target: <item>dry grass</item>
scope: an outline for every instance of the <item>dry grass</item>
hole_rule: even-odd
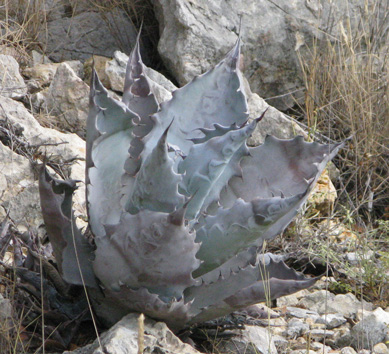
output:
[[[327,42],[319,48],[315,42],[307,58],[301,59],[306,91],[305,100],[303,108],[308,126],[313,131],[318,131],[336,141],[351,137],[350,143],[340,154],[341,158],[337,162],[342,175],[343,186],[346,192],[343,197],[352,217],[362,224],[370,224],[384,215],[389,201],[389,95],[388,80],[389,60],[388,43],[384,46],[389,30],[389,5],[384,6],[375,1],[374,4],[361,10],[358,27],[352,29],[348,19],[339,24],[338,37],[328,37]]]
[[[366,6],[361,9],[357,24],[351,25],[350,19],[346,16],[336,29],[337,35],[329,35],[323,44],[315,41],[306,54],[299,53],[305,88],[305,101],[300,107],[312,135],[318,133],[328,137],[333,141],[340,141],[350,138],[349,143],[340,152],[335,162],[340,172],[337,189],[341,190],[335,211],[329,214],[327,227],[316,226],[320,220],[313,218],[307,228],[307,221],[296,225],[300,235],[305,233],[297,247],[307,247],[311,256],[340,271],[345,278],[339,279],[339,286],[384,307],[388,306],[388,295],[389,269],[388,252],[389,230],[388,226],[389,212],[389,44],[387,40],[389,33],[389,4],[379,2],[366,2]],[[336,227],[343,225],[356,237],[353,242],[334,243],[330,236],[333,231],[335,220],[341,220]],[[347,252],[356,252],[359,264],[353,267],[343,261],[342,255]],[[375,254],[375,260],[368,260],[364,257],[370,250]]]
[[[29,56],[28,53],[33,49],[37,49],[44,50],[42,43],[38,39],[39,35],[45,30],[46,26],[48,13],[45,9],[45,0],[4,0],[0,6],[0,45],[3,46],[3,51],[7,49],[12,51],[19,63],[24,64],[28,61]]]

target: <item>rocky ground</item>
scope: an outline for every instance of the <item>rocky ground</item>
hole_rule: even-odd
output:
[[[120,46],[98,12],[74,0],[58,2],[56,7],[49,8],[46,55],[36,49],[22,55],[17,47],[2,43],[0,50],[0,220],[7,220],[1,227],[0,244],[2,263],[0,274],[4,277],[7,269],[15,260],[15,243],[3,241],[10,227],[15,234],[44,237],[45,232],[41,213],[35,165],[46,159],[51,172],[60,177],[83,181],[85,166],[85,124],[88,111],[89,81],[93,62],[104,85],[117,97],[122,94],[127,56],[133,45],[137,30],[122,10],[112,11],[105,15],[127,30]],[[190,344],[184,344],[163,324],[147,319],[144,323],[144,353],[192,353],[210,351],[217,353],[364,353],[389,354],[389,312],[386,280],[388,275],[386,255],[374,248],[359,248],[361,243],[357,233],[331,216],[337,193],[333,183],[337,183],[339,174],[333,166],[322,176],[308,205],[305,215],[315,215],[314,221],[301,217],[287,233],[306,234],[308,239],[322,234],[320,220],[326,222],[325,243],[331,251],[338,252],[336,266],[329,255],[326,266],[338,269],[324,277],[311,289],[278,299],[269,307],[260,304],[247,310],[180,334],[180,338]],[[267,107],[269,111],[251,138],[251,145],[261,144],[267,133],[282,138],[308,134],[302,125],[269,104],[273,104],[281,109],[291,106],[291,96],[283,93],[299,90],[302,79],[298,75],[298,59],[296,54],[328,19],[327,7],[321,8],[320,2],[308,1],[298,8],[282,0],[279,5],[285,10],[281,13],[269,2],[264,2],[247,14],[251,2],[242,2],[237,10],[228,3],[204,5],[165,0],[154,3],[161,36],[158,49],[167,68],[179,84],[183,84],[215,63],[234,43],[239,26],[239,15],[243,15],[242,25],[245,42],[243,50],[250,118],[258,117]],[[74,350],[77,354],[98,353],[136,353],[138,346],[139,315],[129,315],[100,337],[103,350],[97,342]],[[361,299],[360,283],[338,289],[341,283],[336,276],[362,273],[366,275],[373,268],[384,284],[377,283],[377,296],[369,302]],[[149,69],[148,74],[152,80],[159,103],[168,100],[177,86],[153,69]],[[10,323],[15,313],[9,293],[2,282],[0,289],[0,322]],[[85,189],[81,182],[74,199],[77,222],[80,227],[86,226]],[[288,240],[279,242],[279,248],[296,255],[295,248],[284,245]],[[297,253],[312,256],[312,250],[304,249]],[[154,55],[147,46],[144,57]],[[276,98],[265,101],[258,94]],[[223,16],[208,16],[222,10]],[[21,251],[27,254],[27,248],[22,243]],[[69,6],[73,6],[72,16],[68,16]],[[343,10],[340,6],[335,15],[340,16]],[[355,13],[357,6],[353,5],[350,12]],[[322,10],[327,15],[317,16]]]

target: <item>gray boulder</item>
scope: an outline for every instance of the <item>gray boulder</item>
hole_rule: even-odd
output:
[[[300,74],[299,53],[304,54],[306,43],[310,44],[315,37],[320,42],[332,37],[323,34],[336,35],[337,25],[342,17],[350,18],[353,25],[354,14],[359,13],[363,0],[328,2],[323,2],[316,0],[278,1],[244,0],[236,2],[225,1],[153,0],[155,10],[160,26],[161,37],[158,48],[162,59],[181,85],[205,71],[220,60],[236,41],[241,17],[242,24],[241,33],[244,46],[243,54],[244,72],[249,81],[254,92],[265,98],[274,97],[269,103],[282,109],[294,104],[293,97],[288,93],[298,91],[301,97],[302,78]]]
[[[101,13],[91,11],[76,13],[74,16],[58,18],[47,23],[47,46],[46,51],[51,60],[58,62],[75,59],[80,60],[85,60],[94,54],[103,56],[112,57],[115,50],[119,48],[123,51],[129,53],[135,42],[136,34],[136,30],[127,15],[122,10],[118,9]],[[41,42],[45,42],[45,34],[42,34]]]

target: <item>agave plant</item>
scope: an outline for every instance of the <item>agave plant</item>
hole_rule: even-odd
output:
[[[307,278],[291,269],[271,255],[261,252],[264,241],[274,238],[289,224],[307,198],[327,163],[337,152],[342,144],[326,145],[305,142],[301,136],[285,141],[268,135],[263,145],[249,148],[246,142],[261,119],[248,119],[248,109],[239,68],[240,40],[217,66],[174,92],[172,99],[159,105],[153,92],[152,83],[146,74],[137,43],[128,61],[122,102],[112,98],[93,72],[90,94],[90,111],[87,122],[86,155],[86,175],[88,219],[94,242],[92,246],[75,226],[72,210],[72,194],[76,187],[75,180],[62,181],[52,178],[43,166],[40,175],[40,191],[43,214],[60,272],[69,284],[86,285],[98,316],[111,325],[129,312],[141,312],[153,318],[166,321],[171,328],[179,329],[191,324],[219,317],[255,303],[289,294],[312,285],[317,279]]]

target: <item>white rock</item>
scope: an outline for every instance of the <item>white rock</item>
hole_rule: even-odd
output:
[[[389,354],[389,350],[387,346],[383,343],[377,343],[373,348],[373,354]]]
[[[304,54],[306,50],[306,43],[310,43],[313,38],[323,43],[329,38],[324,33],[334,34],[339,28],[338,23],[347,15],[351,19],[358,18],[359,8],[365,3],[361,0],[349,4],[341,1],[329,2],[298,0],[263,1],[243,0],[237,2],[223,1],[154,0],[155,13],[159,23],[161,35],[158,50],[165,63],[181,85],[186,83],[214,65],[231,49],[237,39],[237,33],[242,22],[241,34],[243,45],[243,65],[247,76],[254,91],[264,97],[282,96],[268,102],[280,109],[295,104],[292,95],[287,94],[300,88],[302,84],[298,54]],[[303,97],[303,90],[294,94]],[[352,27],[355,21],[350,20]]]
[[[378,308],[370,313],[369,312],[365,313],[365,316],[351,329],[350,333],[353,339],[352,347],[356,348],[361,348],[368,349],[379,343],[383,342],[388,334],[389,330],[389,313],[385,312],[382,308]]]
[[[138,353],[138,314],[130,314],[126,316],[100,337],[102,348],[99,348],[99,344],[97,340],[92,344],[76,350],[72,352],[64,352],[64,354],[101,354],[105,353],[122,354]],[[144,324],[144,343],[145,353],[174,354],[201,354],[189,345],[184,343],[169,330],[165,323],[154,321],[150,319],[145,319]]]
[[[319,315],[316,311],[312,311],[296,307],[290,306],[292,307],[287,307],[287,313],[290,317],[291,316],[298,318],[308,318],[315,317],[313,318],[319,317]]]
[[[0,95],[3,96],[15,99],[20,99],[24,97],[27,93],[27,87],[19,71],[19,65],[13,57],[8,55],[0,54]]]
[[[325,314],[315,320],[317,321],[315,322],[325,324],[328,329],[332,329],[340,326],[345,323],[346,323],[347,320],[341,315],[339,314]]]
[[[227,353],[264,354],[277,354],[277,350],[275,345],[273,336],[267,327],[265,328],[257,326],[245,326],[244,330],[233,331],[236,335],[231,338],[227,340],[221,340],[217,345],[217,351],[220,353]]]
[[[313,329],[308,332],[308,336],[313,339],[312,340],[320,342],[324,340],[325,339],[333,339],[335,335],[335,332],[330,330],[320,329]]]
[[[35,50],[32,50],[31,54],[32,60],[32,65],[34,66],[40,64],[46,64],[51,63],[51,61],[48,57],[43,54],[42,54]]]
[[[369,250],[368,251],[364,253],[350,252],[346,253],[345,258],[345,260],[349,262],[351,266],[352,265],[357,265],[361,264],[361,261],[365,261],[370,260],[374,257],[375,253],[373,252],[375,251]]]
[[[341,349],[340,353],[343,354],[356,354],[356,351],[351,347],[345,347]]]
[[[115,51],[113,59],[107,62],[105,70],[108,77],[111,89],[119,92],[123,92],[125,76],[126,67],[128,59],[127,55],[119,51]]]
[[[58,67],[62,64],[58,63],[43,63],[41,64],[37,64],[32,67],[25,68],[23,71],[23,75],[32,80],[36,80],[40,87],[46,86],[50,84],[54,77]],[[83,64],[79,61],[73,60],[75,61],[68,61],[66,62],[81,79],[83,75]]]
[[[366,307],[371,308],[371,304],[365,303],[362,304],[354,295],[350,293],[346,294],[341,294],[335,295],[327,291],[323,290],[318,291],[314,292],[299,301],[298,305],[311,310],[316,311],[320,314],[332,313],[333,314],[339,313],[340,314],[347,318],[355,318],[357,311],[363,307],[366,308]]]
[[[46,108],[50,115],[56,115],[56,124],[61,128],[67,131],[75,132],[80,136],[85,136],[86,121],[89,109],[89,86],[79,78],[70,66],[66,62],[59,65],[47,92],[46,101]]]
[[[303,289],[305,290],[301,290],[293,294],[280,297],[281,298],[276,299],[277,307],[290,306],[294,306],[298,304],[299,299],[310,293],[309,290]]]
[[[3,187],[6,187],[0,190],[1,200],[1,206],[4,211],[9,211],[9,215],[11,219],[20,232],[24,232],[30,227],[39,227],[43,222],[40,210],[39,197],[37,184],[34,178],[34,173],[28,159],[15,153],[7,147],[0,143],[0,173]]]
[[[288,322],[287,330],[286,328],[285,334],[287,338],[291,339],[295,339],[303,335],[309,331],[309,325],[298,319],[293,319]]]
[[[316,354],[316,352],[312,350],[302,349],[298,349],[296,350],[290,351],[289,354]]]
[[[85,142],[75,134],[65,134],[49,128],[43,128],[27,110],[22,103],[0,96],[0,124],[6,128],[9,123],[18,139],[29,141],[29,148],[33,151],[33,145],[54,144],[37,148],[37,152],[48,155],[51,159],[61,163],[65,162],[70,163],[69,170],[71,178],[83,181],[85,168]],[[37,188],[37,182],[28,159],[12,151],[7,147],[1,145],[0,172],[0,184],[5,192],[2,197],[2,205],[6,208],[11,208],[11,219],[17,224],[21,231],[25,231],[29,224],[38,227],[42,224],[39,196]],[[74,197],[75,216],[85,215],[85,186],[81,184]]]

